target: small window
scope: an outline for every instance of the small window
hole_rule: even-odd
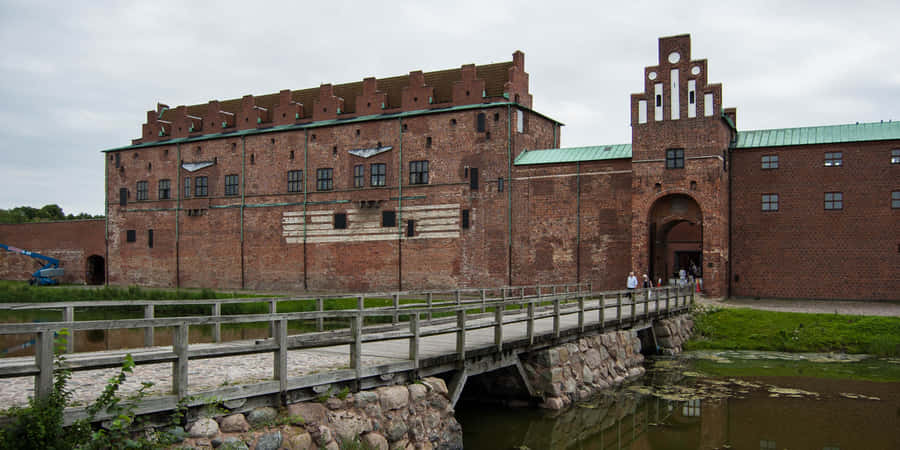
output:
[[[825,210],[841,210],[843,207],[843,203],[842,192],[826,192],[825,195],[825,199],[824,206]]]
[[[479,190],[479,178],[478,174],[479,174],[478,168],[470,168],[469,171],[470,190]]]
[[[171,199],[171,194],[170,179],[162,179],[164,180],[159,180],[158,185],[158,197],[160,200]]]
[[[185,179],[184,177],[184,198],[188,198],[191,197],[191,179],[190,177],[186,177]]]
[[[289,154],[289,158],[290,160],[294,160],[295,156],[294,152],[292,149]]]
[[[302,192],[303,174],[303,170],[292,170],[287,172],[287,188],[288,192]]]
[[[409,237],[414,237],[415,235],[415,221],[413,220],[408,220],[407,223],[407,229],[406,236]]]
[[[410,184],[428,184],[429,180],[428,165],[428,161],[427,160],[423,161],[414,161],[410,162]]]
[[[893,149],[895,150],[891,150],[891,164],[900,164],[900,149]]]
[[[225,196],[237,196],[239,192],[238,181],[240,177],[236,174],[225,175]]]
[[[396,211],[382,211],[382,227],[396,227]]]
[[[778,155],[763,155],[761,161],[761,169],[777,169],[779,165],[779,159]]]
[[[148,232],[148,248],[153,248],[154,242],[154,231],[151,229],[149,229]]]
[[[499,113],[494,113],[493,118],[494,122],[498,122],[500,117]]]
[[[119,195],[119,205],[122,206],[126,206],[127,204],[128,193],[128,189],[126,188],[120,188]]]
[[[333,168],[321,168],[317,170],[317,191],[329,191],[333,189]]]
[[[346,213],[334,213],[334,229],[347,229],[347,217]]]
[[[464,229],[469,229],[470,227],[470,210],[466,209],[464,209],[461,213],[461,228]]]
[[[835,167],[842,166],[842,152],[830,152],[825,154],[825,159],[824,163],[825,167]]]
[[[517,133],[524,133],[524,121],[525,115],[523,111],[521,110],[517,110],[516,113],[516,121],[517,119],[516,125]]]
[[[679,169],[684,168],[684,149],[668,149],[666,152],[666,169]]]
[[[126,230],[126,241],[129,242],[136,242],[136,231],[134,230]]]
[[[485,119],[485,114],[480,112],[477,116],[476,121],[476,126],[477,132],[484,132],[486,128]]]
[[[148,200],[148,181],[137,181],[137,200],[139,201],[144,200]]]
[[[900,191],[893,191],[891,194],[891,207],[894,209],[900,209]]]
[[[208,177],[204,176],[195,177],[195,189],[194,189],[196,197],[204,197],[208,196]]]
[[[354,187],[359,188],[364,187],[364,165],[354,165],[354,174],[353,178],[354,182]]]
[[[427,148],[431,148],[432,144],[432,137],[428,136],[427,138],[426,136],[426,142],[425,147]]]
[[[778,202],[779,201],[778,194],[762,194],[762,211],[778,211],[779,207]]]
[[[504,180],[501,176],[501,178],[498,178],[498,192],[503,192],[504,190]]]
[[[375,163],[370,165],[370,186],[386,186],[386,164],[382,163]]]
[[[121,155],[118,153],[116,153],[115,156],[115,167],[118,168],[120,167],[121,161]]]

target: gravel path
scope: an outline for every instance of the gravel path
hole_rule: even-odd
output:
[[[696,299],[699,304],[712,306],[725,307],[748,308],[773,311],[811,313],[833,313],[851,315],[889,316],[900,317],[900,302],[839,301],[817,300],[753,299],[726,299],[708,298],[701,296]]]

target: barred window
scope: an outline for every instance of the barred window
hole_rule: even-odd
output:
[[[824,206],[825,210],[841,210],[843,206],[842,192],[826,192],[825,195],[825,199]]]
[[[842,152],[829,152],[825,154],[825,158],[824,165],[827,167],[835,167],[842,166]]]
[[[303,176],[303,170],[292,170],[287,172],[287,192],[302,192]]]
[[[186,177],[185,179],[184,177],[184,193],[182,197],[187,198],[191,197],[191,179],[190,177]]]
[[[779,207],[778,203],[779,201],[778,194],[762,194],[762,211],[778,211]]]
[[[148,181],[137,181],[137,201],[144,200],[148,200],[149,193],[148,192]]]
[[[204,176],[195,177],[195,197],[203,197],[208,196],[208,177]]]
[[[777,169],[779,166],[779,159],[778,155],[762,155],[761,166],[762,169]]]
[[[328,191],[333,189],[333,168],[321,168],[317,170],[317,191]]]
[[[126,230],[126,242],[136,242],[136,230]]]
[[[158,197],[160,200],[169,199],[171,196],[170,179],[163,179],[158,181]]]
[[[428,184],[429,180],[428,167],[428,160],[422,161],[410,161],[410,184]]]
[[[666,152],[666,169],[677,169],[684,168],[684,149],[668,149]]]
[[[225,196],[235,196],[239,194],[238,182],[239,178],[237,174],[231,174],[225,176]]]
[[[376,163],[370,165],[370,186],[386,186],[386,164],[382,163]]]
[[[354,165],[354,187],[359,188],[364,187],[364,165]]]

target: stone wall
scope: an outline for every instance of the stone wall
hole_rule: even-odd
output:
[[[526,376],[535,394],[543,398],[542,407],[550,409],[562,409],[578,401],[586,400],[600,391],[621,383],[627,378],[635,377],[645,373],[642,364],[644,357],[640,352],[641,342],[635,330],[609,332],[595,336],[582,338],[570,343],[532,353],[521,360]]]
[[[682,344],[689,339],[692,333],[693,325],[693,321],[692,316],[685,314],[659,320],[655,322],[653,328],[656,339],[659,352],[666,355],[674,355],[682,352]]]

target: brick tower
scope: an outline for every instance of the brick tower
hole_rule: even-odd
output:
[[[658,64],[644,69],[644,92],[631,95],[632,153],[632,268],[638,273],[649,273],[654,280],[662,279],[664,284],[684,269],[689,274],[693,271],[703,278],[704,291],[713,296],[725,296],[727,289],[729,247],[728,222],[729,218],[728,147],[734,135],[735,110],[722,111],[722,84],[707,84],[707,60],[691,60],[690,35],[659,38]]]

